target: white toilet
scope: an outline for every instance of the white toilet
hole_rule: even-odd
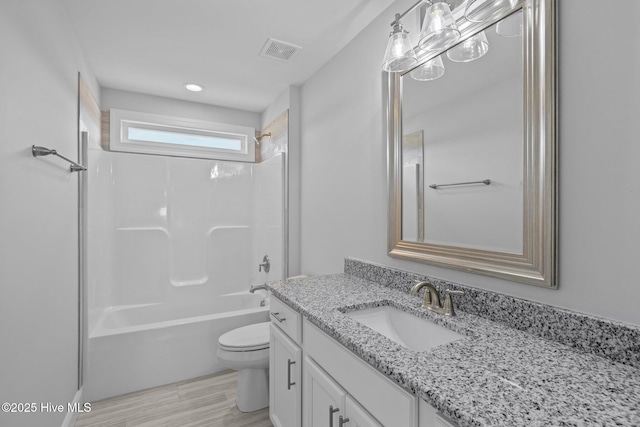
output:
[[[237,392],[237,397],[236,401],[238,409],[243,412],[250,412],[265,408],[269,405],[269,383],[268,379],[269,357],[269,328],[271,322],[267,321],[237,328],[221,335],[218,341],[218,349],[217,354],[222,363],[227,367],[238,371]]]

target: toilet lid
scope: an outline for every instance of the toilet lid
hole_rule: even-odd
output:
[[[231,351],[250,351],[263,349],[269,347],[269,328],[271,322],[267,321],[267,322],[258,323],[245,326],[232,330],[220,336],[218,342],[221,347]]]

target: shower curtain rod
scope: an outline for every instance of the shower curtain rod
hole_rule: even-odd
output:
[[[87,168],[79,164],[60,154],[54,149],[50,149],[40,146],[32,145],[32,155],[35,157],[50,155],[54,155],[59,157],[65,160],[70,163],[71,163],[70,170],[72,172],[86,171]]]

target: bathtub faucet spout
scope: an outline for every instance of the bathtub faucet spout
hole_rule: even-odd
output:
[[[254,293],[257,290],[267,290],[266,284],[262,284],[264,285],[253,285],[251,286],[249,291],[250,293]]]

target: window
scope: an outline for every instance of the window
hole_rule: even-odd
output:
[[[110,109],[110,150],[117,151],[176,156],[255,162],[255,150],[254,141],[255,129],[250,127],[142,113],[116,109]]]

